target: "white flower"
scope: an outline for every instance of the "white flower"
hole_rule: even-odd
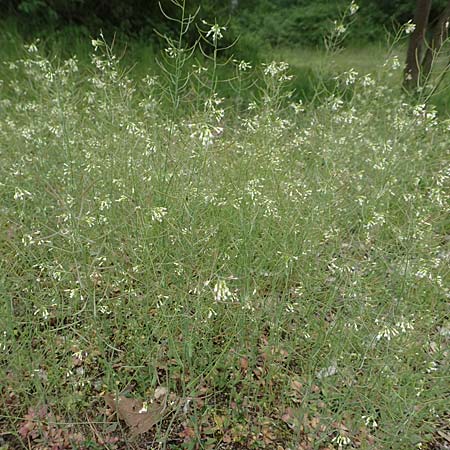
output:
[[[359,9],[359,5],[354,1],[352,1],[350,5],[350,15],[354,15]]]
[[[17,187],[15,188],[14,199],[17,200],[23,200],[26,198],[32,198],[33,195],[29,191],[21,189],[22,188]]]
[[[347,30],[347,28],[341,23],[337,24],[339,23],[335,22],[335,31],[337,35],[341,35],[345,33]]]
[[[411,34],[415,30],[416,26],[412,21],[413,20],[409,20],[404,26],[405,33],[407,34]]]
[[[342,107],[344,103],[342,99],[338,98],[330,98],[331,104],[331,109],[332,111],[336,111],[338,110]]]
[[[146,413],[148,410],[148,402],[146,401],[144,401],[142,406],[140,410],[137,412],[140,414]]]
[[[394,337],[399,335],[399,331],[394,327],[392,326],[384,325],[381,330],[377,333],[376,340],[378,341],[384,338],[389,341]]]
[[[390,65],[392,70],[395,70],[401,67],[401,64],[397,55],[395,55],[393,56],[384,63],[385,66]]]
[[[221,279],[219,280],[218,280],[213,289],[215,301],[219,302],[221,301],[225,301],[232,296],[232,294],[227,285],[225,280]]]
[[[103,41],[98,39],[92,39],[91,42],[91,44],[94,48],[94,50],[97,50],[99,46],[100,47],[104,45]]]
[[[348,72],[346,72],[343,74],[344,78],[344,83],[348,86],[354,84],[357,77],[358,76],[358,72],[356,72],[352,67]]]
[[[223,133],[223,128],[218,126],[213,126],[209,124],[205,123],[199,123],[195,124],[189,124],[188,126],[192,131],[190,137],[194,139],[199,139],[202,145],[206,147],[211,146],[215,138],[219,136]]]
[[[47,320],[50,314],[49,313],[47,309],[47,308],[39,308],[35,310],[34,315],[38,315],[40,313],[45,321],[46,320]]]
[[[216,283],[213,289],[214,297],[215,301],[218,302],[223,302],[228,300],[235,301],[236,301],[236,294],[230,291],[230,290],[225,280],[225,279],[220,278]]]
[[[371,76],[367,74],[362,78],[361,83],[363,87],[373,86],[375,83]]]
[[[208,37],[212,35],[212,37],[214,44],[216,44],[218,40],[222,39],[223,37],[222,30],[225,31],[226,29],[226,27],[222,27],[215,23],[215,24],[211,26],[210,30],[207,32],[206,37]]]
[[[38,52],[37,44],[39,43],[39,39],[34,42],[28,45],[29,46],[25,45],[25,49],[30,53],[34,53]]]
[[[285,62],[280,62],[272,61],[270,64],[266,65],[264,64],[265,68],[264,71],[264,75],[269,75],[272,77],[274,77],[279,74],[287,71],[289,67],[289,64]]]
[[[151,215],[152,221],[162,222],[164,217],[167,215],[167,208],[163,207],[156,207],[151,209]]]
[[[237,65],[239,71],[246,71],[252,68],[251,64],[250,63],[243,60],[241,60]]]
[[[183,49],[178,49],[172,46],[169,47],[165,49],[164,50],[169,58],[173,59],[177,57],[181,52],[182,54]]]
[[[294,110],[295,114],[297,114],[301,112],[304,112],[305,110],[302,100],[300,100],[296,103],[291,103],[291,105],[290,105]]]
[[[378,424],[374,417],[370,415],[366,416],[362,416],[362,420],[363,419],[366,426],[373,428],[377,428],[378,426]]]
[[[338,448],[340,449],[345,446],[347,446],[351,444],[351,439],[347,436],[345,436],[341,434],[339,434],[332,439],[332,442],[338,444]]]

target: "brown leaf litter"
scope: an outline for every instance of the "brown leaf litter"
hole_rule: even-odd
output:
[[[130,398],[123,395],[116,396],[112,394],[105,394],[104,398],[106,403],[130,428],[132,436],[136,436],[144,433],[148,431],[161,420],[167,404],[167,389],[163,387],[158,387],[155,391],[153,399],[149,402],[145,402],[139,399]]]

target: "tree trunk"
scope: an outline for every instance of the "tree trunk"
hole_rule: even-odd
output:
[[[425,35],[428,23],[432,0],[417,0],[414,18],[415,29],[411,35],[408,48],[404,76],[404,87],[407,91],[414,92],[420,85],[420,73],[421,69],[423,48],[425,40]]]
[[[438,54],[443,44],[448,37],[450,17],[450,0],[449,1],[446,7],[439,16],[435,25],[432,31],[432,35],[431,42],[428,48],[423,61],[423,78],[425,82],[430,75],[434,60]]]

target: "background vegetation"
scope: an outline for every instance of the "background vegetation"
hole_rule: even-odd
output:
[[[230,39],[238,35],[258,47],[267,43],[274,45],[321,45],[326,31],[330,24],[349,3],[345,0],[231,0],[227,1],[207,0],[201,2],[201,17],[211,22],[217,20],[224,23],[229,21],[232,32]],[[45,34],[49,29],[57,29],[70,25],[77,25],[88,33],[97,34],[99,29],[116,31],[120,29],[131,36],[155,40],[154,29],[167,32],[176,28],[175,24],[168,22],[162,15],[157,1],[131,0],[125,2],[119,0],[105,1],[83,0],[74,1],[62,0],[6,0],[6,10],[10,16],[16,16],[22,25],[22,30],[34,34],[39,27]],[[384,41],[386,28],[390,30],[406,22],[413,17],[415,0],[362,0],[358,3],[361,8],[362,13],[352,28],[351,35],[352,42],[362,45],[371,42]],[[435,17],[445,4],[445,0],[434,0],[431,18]],[[170,15],[177,9],[171,1],[164,0],[160,3]],[[198,5],[194,2],[187,2],[187,10],[192,13]]]

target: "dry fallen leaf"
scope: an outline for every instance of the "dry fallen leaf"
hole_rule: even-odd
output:
[[[291,407],[287,407],[284,413],[280,419],[291,427],[294,420],[294,412],[292,408]]]
[[[168,390],[166,387],[160,386],[155,389],[154,396],[155,399],[158,400],[161,398],[166,396],[168,392]]]
[[[450,434],[443,431],[438,430],[437,432],[439,435],[440,436],[448,442],[450,442]]]
[[[300,382],[296,380],[292,380],[291,383],[291,388],[295,391],[299,393],[301,392],[303,388],[303,384]]]
[[[316,417],[313,417],[310,421],[310,426],[314,429],[316,429],[320,423],[320,418]]]
[[[276,439],[276,436],[271,428],[272,427],[268,424],[264,424],[262,428],[262,437],[265,444],[268,445],[272,444]]]
[[[333,376],[334,375],[338,372],[338,369],[336,361],[333,361],[331,365],[329,367],[323,368],[315,375],[320,379],[321,379]]]
[[[183,438],[184,442],[188,442],[192,440],[196,435],[195,431],[192,427],[186,426],[188,425],[183,424],[183,429],[179,434],[178,433],[179,437]]]
[[[105,400],[107,404],[113,411],[117,412],[119,418],[125,421],[130,428],[133,436],[144,433],[151,429],[161,418],[166,405],[165,406],[165,401],[161,403],[154,403],[146,404],[138,399],[128,398],[124,396],[116,397],[110,394],[105,394]]]
[[[246,373],[248,369],[249,365],[249,362],[247,357],[241,357],[240,360],[240,367],[242,371]]]

